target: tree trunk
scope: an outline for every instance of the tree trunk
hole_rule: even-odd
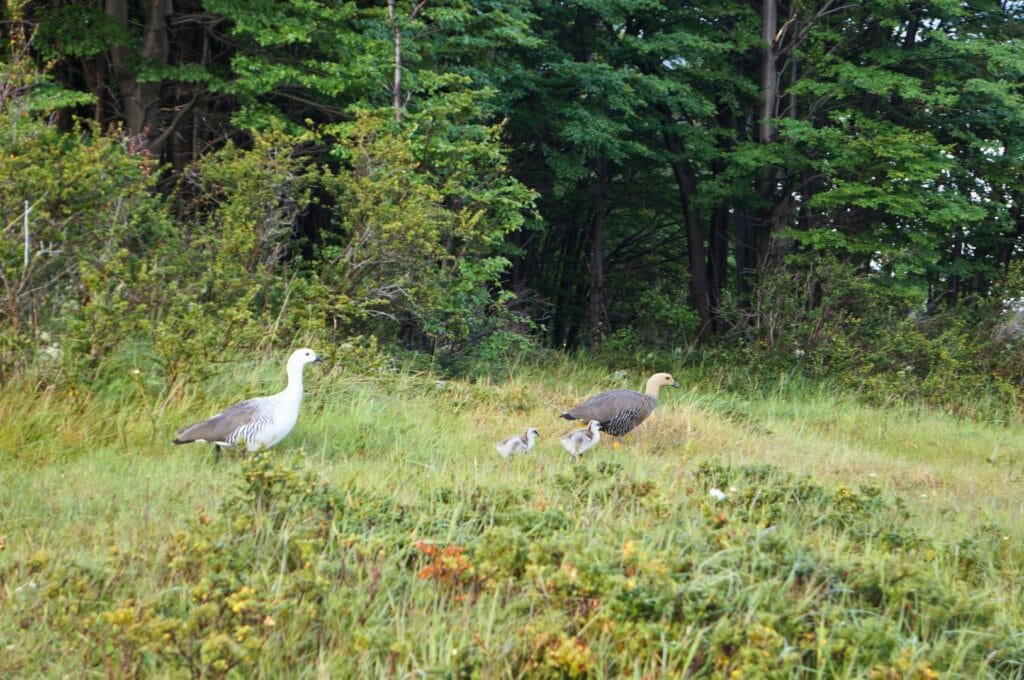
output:
[[[726,285],[728,255],[730,208],[726,205],[721,205],[716,209],[712,219],[709,241],[708,266],[709,302],[714,325],[712,330],[717,334],[721,332],[719,321],[719,311],[721,303],[721,297]]]
[[[908,5],[907,13],[909,17],[906,34],[903,45],[904,49],[908,49],[914,46],[916,42],[920,24],[922,7],[920,3],[915,2]]]
[[[200,88],[182,83],[175,86],[174,104],[176,111],[177,124],[167,136],[165,157],[172,165],[175,174],[179,173],[190,163],[194,161],[198,153],[201,118],[196,113],[202,106],[195,106],[196,95]],[[169,60],[174,64],[198,63],[203,67],[209,66],[209,33],[197,24],[189,24],[178,29],[173,36],[173,53]],[[175,125],[175,119],[170,122]]]
[[[713,325],[710,303],[703,230],[700,216],[692,199],[696,192],[696,185],[694,177],[683,159],[681,142],[675,134],[669,131],[665,133],[666,145],[673,158],[671,165],[678,189],[687,235],[688,258],[690,277],[690,290],[693,303],[699,319],[698,341],[703,343],[709,340]]]
[[[709,302],[714,323],[712,331],[716,334],[722,332],[720,314],[721,296],[727,285],[728,253],[730,232],[729,225],[732,211],[729,199],[725,199],[715,208],[710,226],[708,259],[707,266],[709,285]],[[721,149],[723,153],[712,161],[711,167],[713,175],[720,176],[729,168],[724,154],[730,152],[734,146],[733,141],[729,138]],[[716,123],[722,130],[732,130],[735,125],[733,110],[727,105],[722,104],[716,116]]]
[[[1021,197],[1012,194],[1012,207],[1010,209],[1010,215],[1015,227],[1013,232],[1005,235],[1001,242],[997,256],[997,260],[1004,271],[1009,267],[1017,244],[1024,235],[1024,207],[1022,207],[1022,202]]]
[[[744,309],[752,303],[752,294],[755,288],[758,265],[757,227],[753,216],[747,210],[739,209],[734,214],[734,255],[737,267],[737,286],[740,304]]]
[[[958,274],[950,274],[947,283],[945,294],[946,303],[948,307],[952,308],[957,306],[960,298],[961,278]],[[951,255],[951,264],[955,266],[961,258],[963,250],[961,238],[957,238],[953,245]]]
[[[778,30],[777,21],[777,0],[762,0],[762,37],[761,84],[761,102],[758,126],[758,141],[764,145],[774,140],[775,131],[772,120],[776,115],[778,95],[777,55],[775,45],[775,37]]]
[[[779,79],[775,39],[778,29],[777,0],[762,0],[761,95],[757,126],[757,142],[765,145],[773,143],[777,137],[773,119],[778,113]],[[751,277],[767,259],[771,244],[771,234],[777,218],[777,205],[772,206],[772,199],[777,190],[779,171],[775,166],[765,164],[756,183],[756,194],[765,203],[749,225],[749,240],[742,244],[746,256],[754,258],[741,271],[741,276]],[[753,282],[749,281],[740,287],[746,289],[752,288]]]
[[[402,31],[396,19],[395,6],[395,0],[388,0],[388,15],[393,35],[394,49],[394,62],[392,92],[392,105],[396,122],[400,122],[402,118],[401,91],[402,47]]]
[[[118,85],[125,124],[129,133],[142,136],[142,147],[154,155],[159,153],[160,148],[150,148],[150,140],[156,135],[158,124],[159,84],[154,82],[140,83],[134,70],[129,63],[130,59],[126,47],[112,46],[109,51]],[[142,49],[138,56],[144,61],[167,62],[168,54],[168,32],[166,17],[173,13],[172,0],[146,0],[144,33]],[[128,0],[105,0],[105,12],[128,31]]]
[[[581,228],[575,216],[567,226],[563,243],[563,252],[558,280],[558,286],[553,333],[553,344],[557,347],[565,346],[570,336],[570,307],[573,300],[581,245]]]
[[[603,233],[607,210],[607,200],[609,177],[606,160],[600,159],[595,161],[596,177],[594,208],[590,232],[590,277],[589,300],[589,326],[590,344],[597,345],[607,329],[606,307],[604,293],[604,260]]]

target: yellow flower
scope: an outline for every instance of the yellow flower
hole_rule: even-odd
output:
[[[624,542],[622,546],[622,558],[624,561],[629,560],[630,557],[635,554],[636,550],[634,541],[630,539]]]
[[[122,607],[113,611],[104,613],[103,616],[109,625],[123,627],[133,622],[135,617],[135,611],[133,607]]]
[[[237,614],[239,613],[250,605],[249,598],[255,593],[254,589],[248,586],[244,586],[227,598],[227,604],[232,611]]]
[[[664,561],[659,558],[654,558],[647,563],[644,570],[649,573],[656,576],[665,576],[669,571],[669,567]]]

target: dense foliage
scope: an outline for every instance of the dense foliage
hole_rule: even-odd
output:
[[[721,357],[755,351],[765,366],[794,366],[949,402],[952,380],[970,380],[981,393],[1014,394],[1022,376],[1015,303],[1023,294],[1020,274],[1024,17],[1019,3],[990,0],[838,3],[763,2],[663,3],[629,0],[568,3],[445,0],[368,2],[173,0],[5,1],[1,28],[6,44],[0,93],[0,215],[3,225],[0,372],[46,356],[76,357],[69,374],[86,375],[116,349],[148,352],[170,379],[209,356],[309,339],[327,344],[358,334],[459,362],[538,342],[553,347],[719,346]]]

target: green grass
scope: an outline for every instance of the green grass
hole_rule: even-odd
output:
[[[606,372],[566,361],[543,368],[521,366],[499,381],[449,381],[440,389],[431,375],[391,374],[366,377],[307,369],[307,395],[297,428],[270,454],[214,463],[210,446],[172,447],[173,430],[248,394],[276,391],[283,379],[276,362],[227,367],[216,378],[163,393],[140,374],[109,381],[101,393],[73,395],[39,388],[28,380],[4,386],[0,412],[0,676],[405,677],[683,677],[1020,677],[1024,666],[1024,531],[1021,526],[1024,428],[960,420],[911,407],[872,408],[818,386],[787,382],[734,394],[723,389],[713,372],[676,374],[685,389],[667,392],[654,416],[614,451],[603,443],[574,465],[556,439],[572,425],[556,416],[577,398],[611,387],[638,387],[646,376]],[[543,435],[534,451],[506,462],[493,451],[493,441],[531,425]],[[719,503],[707,494],[713,486],[729,494]]]

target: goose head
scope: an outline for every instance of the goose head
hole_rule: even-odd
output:
[[[648,380],[646,384],[646,393],[654,398],[658,398],[661,388],[667,386],[678,388],[680,387],[671,374],[662,372],[653,374]]]
[[[310,348],[301,348],[294,351],[290,356],[288,362],[289,372],[295,368],[301,369],[307,364],[317,362],[322,363],[323,359]]]

